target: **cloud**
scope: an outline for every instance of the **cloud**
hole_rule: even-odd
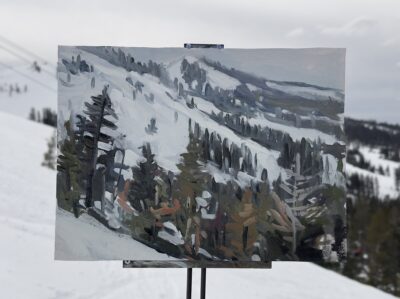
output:
[[[290,38],[295,37],[299,37],[304,35],[305,33],[305,32],[304,28],[300,27],[296,28],[287,33],[286,36]]]
[[[354,36],[356,35],[361,36],[369,33],[371,29],[375,27],[377,23],[376,20],[370,18],[364,17],[359,17],[341,26],[331,27],[321,27],[320,30],[322,34],[331,35],[335,35]]]
[[[389,39],[388,39],[383,42],[382,45],[384,47],[388,47],[393,46],[400,45],[400,37],[394,37]]]
[[[400,68],[400,62],[399,60],[396,64],[397,67]]]

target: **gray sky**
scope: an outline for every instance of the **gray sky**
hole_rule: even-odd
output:
[[[136,1],[128,0],[100,1],[57,1],[53,0],[33,1],[14,0],[10,1],[0,0],[0,34],[55,62],[57,54],[57,45],[114,45],[118,46],[181,47],[184,42],[222,43],[227,47],[242,48],[326,47],[347,48],[346,61],[346,114],[353,117],[400,123],[400,13],[400,0],[373,0],[328,0],[324,1],[310,0],[281,0],[277,1],[255,0],[182,0]],[[13,59],[0,51],[0,61],[7,61]]]

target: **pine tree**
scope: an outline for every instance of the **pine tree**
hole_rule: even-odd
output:
[[[29,114],[29,120],[36,121],[36,112],[34,107],[32,107]]]
[[[146,128],[145,126],[145,130],[147,134],[152,134],[157,133],[158,129],[156,125],[156,119],[151,117],[150,122],[147,126]]]
[[[67,137],[60,147],[60,153],[58,157],[57,164],[58,175],[57,184],[57,198],[59,206],[67,210],[73,209],[75,216],[78,217],[79,215],[77,208],[82,188],[82,166],[81,161],[79,158],[82,152],[79,148],[79,136],[72,130],[72,126],[70,120],[64,124],[67,131]]]
[[[156,191],[156,185],[155,178],[158,167],[151,150],[150,144],[146,144],[142,146],[142,154],[146,161],[139,162],[137,166],[132,168],[132,175],[134,181],[132,185],[128,195],[128,199],[131,204],[134,208],[140,212],[146,211],[153,205]]]
[[[172,195],[174,199],[178,199],[180,203],[181,209],[176,217],[178,229],[182,232],[185,240],[185,246],[188,252],[192,252],[191,246],[192,244],[191,236],[193,233],[196,237],[195,251],[197,252],[200,241],[199,239],[200,223],[196,223],[194,216],[196,215],[196,204],[195,200],[196,196],[200,196],[203,190],[205,190],[212,178],[207,173],[203,171],[202,162],[202,157],[203,151],[201,142],[191,134],[189,138],[189,142],[186,153],[181,154],[182,158],[182,162],[177,165],[180,172],[175,181]]]
[[[395,172],[395,182],[396,190],[399,191],[400,191],[400,167],[396,169]]]
[[[44,161],[42,162],[42,166],[44,166],[54,170],[56,166],[56,152],[55,154],[56,148],[56,135],[55,131],[54,131],[51,137],[48,141],[47,146],[48,144],[48,149],[46,153],[44,155]]]
[[[101,95],[91,97],[92,101],[91,103],[85,102],[86,110],[83,112],[90,118],[86,121],[85,128],[86,135],[85,133],[84,139],[86,151],[88,155],[87,159],[88,163],[88,173],[86,191],[86,198],[85,203],[87,207],[91,207],[93,204],[92,192],[93,186],[93,179],[96,168],[99,151],[99,142],[112,145],[114,141],[114,138],[108,134],[101,132],[101,128],[105,127],[113,130],[118,129],[114,122],[118,118],[112,106],[111,100],[107,92],[107,87],[104,87]],[[101,151],[108,153],[108,151],[103,149]],[[111,117],[114,121],[110,120]]]
[[[43,110],[42,119],[42,123],[53,127],[57,127],[57,113],[52,111],[50,108],[44,108]]]

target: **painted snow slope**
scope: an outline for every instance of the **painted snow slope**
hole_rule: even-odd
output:
[[[77,220],[72,214],[61,209],[57,209],[55,241],[56,250],[55,251],[55,257],[59,260],[119,260],[122,255],[128,259],[137,260],[175,260],[165,254],[158,253],[157,251],[148,247],[143,244],[132,239],[130,236],[116,233],[108,229],[91,216],[84,214]]]
[[[216,131],[222,138],[226,138],[231,142],[235,142],[239,147],[243,142],[249,147],[253,155],[257,152],[258,162],[257,175],[260,179],[263,168],[267,168],[270,181],[276,180],[280,174],[285,175],[277,163],[279,152],[268,149],[248,138],[244,139],[225,126],[213,120],[203,111],[188,108],[185,99],[179,99],[176,91],[160,84],[159,79],[148,74],[142,76],[134,72],[129,72],[113,65],[95,55],[86,52],[72,47],[60,48],[59,56],[63,58],[80,55],[87,63],[95,66],[94,73],[82,73],[72,76],[70,84],[65,84],[67,74],[60,65],[59,82],[59,103],[58,124],[61,129],[64,121],[70,118],[70,110],[76,113],[83,110],[84,102],[89,100],[91,96],[100,94],[105,84],[109,85],[109,94],[115,110],[119,117],[117,122],[118,132],[126,135],[125,148],[138,159],[130,161],[132,167],[141,157],[141,147],[145,141],[150,143],[157,162],[163,169],[179,172],[177,165],[181,160],[181,154],[186,152],[189,141],[188,122],[189,118],[194,122],[199,123],[202,129],[208,128],[211,132]],[[132,86],[126,81],[126,77],[130,77],[133,82],[139,81],[144,84],[142,93],[137,92],[134,101],[132,97]],[[152,118],[156,118],[158,130],[157,134],[150,135],[146,133],[145,128]],[[196,98],[202,108],[208,112],[212,104],[200,98]],[[146,101],[146,95],[154,94],[154,102]],[[90,85],[92,76],[95,77],[96,86],[92,89]],[[178,116],[178,121],[174,120],[175,111]],[[170,94],[175,100],[169,98],[166,93]]]
[[[107,262],[54,262],[54,227],[56,208],[55,192],[56,172],[40,166],[43,154],[46,149],[46,139],[52,134],[52,129],[46,126],[0,112],[0,135],[2,139],[0,150],[0,231],[1,238],[0,255],[0,280],[2,298],[24,299],[71,298],[145,298],[185,298],[185,289],[186,269],[122,269],[121,261]],[[376,289],[359,283],[309,263],[286,263],[273,263],[273,270],[225,270],[221,269],[209,270],[207,274],[207,298],[257,298],[296,299],[300,298],[315,299],[325,298],[350,299],[356,298],[371,299],[395,298]],[[194,271],[193,299],[199,297],[200,271]]]

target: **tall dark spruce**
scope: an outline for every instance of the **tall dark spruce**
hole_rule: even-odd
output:
[[[155,178],[157,174],[158,165],[154,159],[154,155],[151,150],[150,144],[148,143],[141,146],[143,158],[144,156],[144,161],[139,162],[137,166],[132,167],[132,175],[135,183],[134,183],[129,192],[128,199],[131,204],[134,208],[140,212],[148,210],[152,206],[154,205],[154,200],[156,192],[156,185]]]
[[[114,141],[114,138],[106,133],[102,132],[102,128],[108,128],[114,130],[118,128],[114,123],[118,118],[112,106],[111,100],[107,91],[107,87],[104,87],[101,95],[91,97],[91,102],[85,102],[86,109],[84,112],[88,117],[88,118],[85,124],[85,134],[84,138],[85,142],[86,152],[89,153],[87,161],[88,161],[88,172],[86,188],[86,196],[85,203],[86,207],[92,207],[94,202],[93,193],[93,181],[97,163],[98,163],[98,159],[99,149],[107,154],[111,151],[104,148],[99,148],[99,143],[113,145]]]

